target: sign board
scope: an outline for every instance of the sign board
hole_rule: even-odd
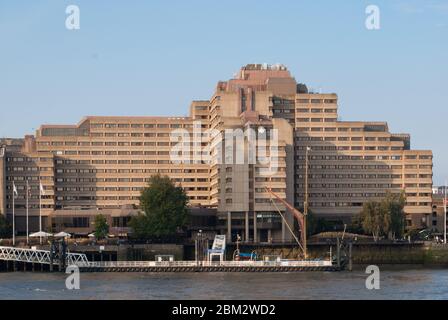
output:
[[[225,251],[226,245],[226,236],[224,235],[216,235],[212,246],[212,250],[218,250]]]

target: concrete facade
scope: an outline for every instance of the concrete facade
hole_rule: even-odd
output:
[[[40,199],[46,228],[56,227],[63,217],[71,217],[71,225],[76,224],[76,219],[102,211],[111,215],[126,216],[126,206],[138,207],[141,190],[153,174],[167,175],[186,190],[192,207],[205,207],[217,209],[217,230],[234,240],[238,233],[245,242],[268,242],[291,241],[291,237],[277,211],[284,212],[289,224],[293,224],[292,216],[265,191],[266,186],[298,208],[303,208],[304,196],[305,148],[311,147],[309,158],[309,209],[318,216],[346,221],[359,212],[366,201],[380,199],[386,191],[399,192],[405,190],[407,198],[406,213],[409,226],[422,227],[422,218],[432,213],[432,152],[411,150],[409,135],[390,133],[386,122],[338,121],[338,98],[336,94],[310,93],[304,85],[298,84],[283,65],[263,65],[253,64],[243,67],[234,79],[218,83],[211,99],[191,102],[190,117],[86,117],[76,125],[42,125],[33,136],[27,136],[17,144],[3,142],[0,157],[0,209],[10,217],[12,213],[12,184],[14,180],[19,192],[15,207],[18,230],[23,233],[26,211],[25,186],[28,179],[31,189],[29,206],[31,231],[36,231]],[[247,130],[253,130],[257,136],[274,132],[279,135],[276,143],[268,137],[266,147],[269,163],[251,163],[249,153],[251,141]],[[224,134],[230,129],[241,131],[244,135],[230,139],[233,150],[244,149],[244,163],[227,163],[226,145],[215,143],[209,132]],[[200,141],[180,140],[190,147],[188,154],[193,161],[186,163],[172,163],[173,148],[180,142],[172,137],[173,130],[183,130],[189,136],[200,135]],[[39,183],[43,184],[46,194],[39,199]],[[208,164],[199,157],[204,153],[212,159]],[[270,171],[269,176],[261,173],[266,170]]]

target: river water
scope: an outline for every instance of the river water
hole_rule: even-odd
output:
[[[400,269],[380,270],[380,290],[367,290],[365,283],[367,276],[364,268],[350,272],[266,273],[82,273],[80,278],[81,290],[68,290],[65,286],[66,275],[59,273],[0,273],[0,299],[161,299],[282,299],[419,299],[448,299],[448,269],[422,269],[415,267]]]

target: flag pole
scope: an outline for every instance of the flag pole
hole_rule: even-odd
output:
[[[29,183],[27,179],[26,182],[26,234],[27,246],[29,243],[29,191],[30,193],[29,187]]]
[[[444,244],[448,243],[447,242],[447,184],[445,181],[444,194],[444,199],[443,203],[444,209]]]
[[[42,217],[41,213],[42,209],[41,201],[42,197],[42,193],[43,187],[41,183],[40,182],[39,189],[39,232],[42,232]],[[40,245],[42,245],[42,237],[40,237]]]
[[[16,189],[15,184],[13,181],[12,200],[12,219],[13,235],[12,234],[13,240],[13,246],[15,246],[15,195],[16,197],[15,192]]]

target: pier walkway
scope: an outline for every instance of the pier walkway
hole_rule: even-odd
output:
[[[0,260],[9,261],[50,265],[51,264],[55,265],[59,265],[60,261],[60,255],[56,253],[53,257],[53,261],[51,261],[50,251],[29,249],[25,248],[7,247],[0,246]],[[66,253],[66,265],[76,265],[80,267],[89,265],[89,262],[85,254],[73,253]]]
[[[115,262],[90,262],[88,266],[86,265],[80,267],[81,271],[90,272],[291,272],[314,271],[336,271],[339,269],[329,261],[281,261],[277,262],[265,261],[226,261],[218,262],[198,261],[164,261],[160,262],[152,261],[117,261]]]
[[[218,262],[202,261],[118,261],[96,262],[89,262],[85,254],[75,253],[66,253],[65,266],[77,265],[82,272],[291,272],[314,271],[339,271],[338,267],[333,265],[331,261],[323,260],[318,260],[296,261],[291,260],[269,261],[222,261]],[[29,249],[25,248],[5,247],[0,246],[0,260],[45,265],[60,265],[60,254],[55,254],[51,260],[50,251]]]

